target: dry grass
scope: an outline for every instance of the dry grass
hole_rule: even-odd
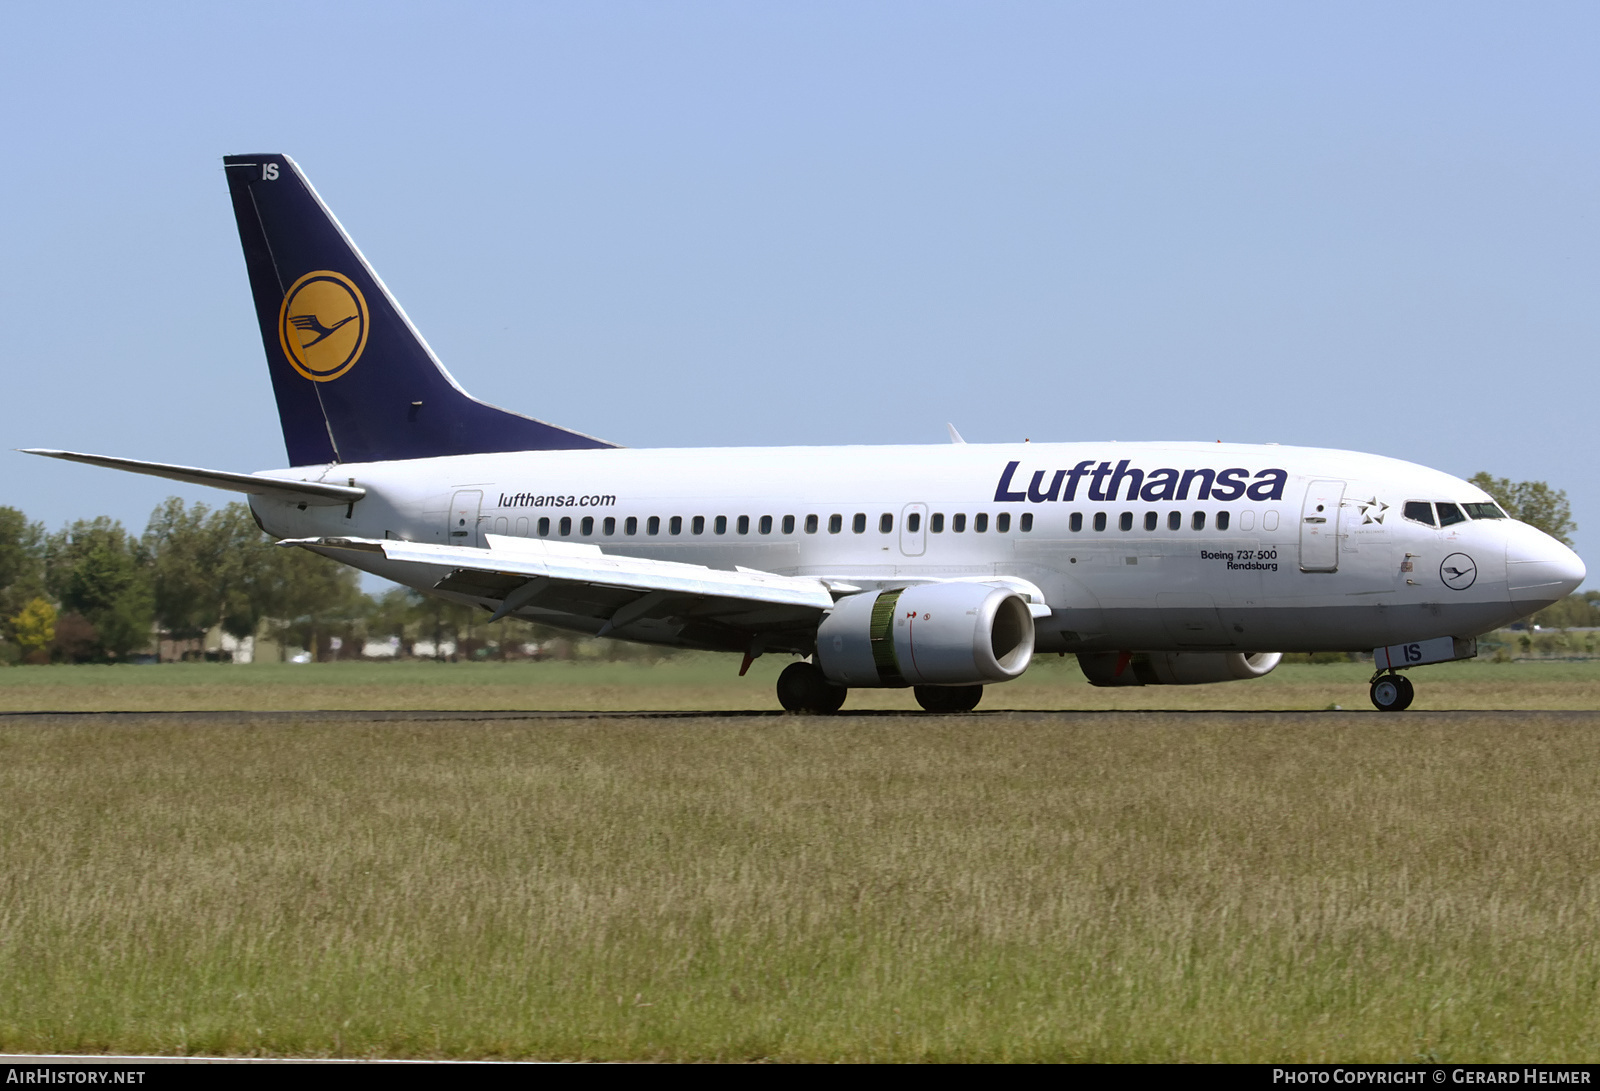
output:
[[[1595,1060],[1600,1057],[1599,716],[1155,715],[1068,718],[1022,714],[971,718],[616,720],[258,726],[166,721],[0,723],[0,1049],[696,1059],[1105,1060]]]
[[[227,665],[95,666],[0,669],[0,711],[360,710],[676,710],[713,711],[778,709],[772,683],[790,659],[773,655],[757,660],[746,678],[737,677],[737,656],[685,655],[656,664],[595,662],[438,664],[433,662]],[[1263,679],[1204,686],[1100,689],[1087,684],[1073,659],[1041,658],[1017,682],[988,687],[983,710],[1243,710],[1368,709],[1369,667],[1354,663],[1323,665],[1287,664]],[[1600,709],[1600,662],[1522,661],[1500,664],[1479,661],[1419,668],[1411,673],[1418,690],[1416,709]],[[915,701],[908,690],[854,690],[846,709],[915,710]]]

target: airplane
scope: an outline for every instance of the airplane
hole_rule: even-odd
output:
[[[1393,458],[1339,450],[1205,442],[964,443],[912,446],[632,449],[474,400],[444,368],[294,161],[278,153],[223,158],[290,467],[247,474],[50,449],[29,453],[241,492],[267,535],[429,594],[582,634],[742,655],[740,675],[763,653],[796,656],[777,678],[778,703],[791,712],[837,713],[852,688],[909,687],[923,710],[970,712],[988,687],[1019,678],[1036,654],[1072,654],[1096,686],[1185,685],[1260,678],[1291,652],[1372,652],[1371,701],[1381,711],[1404,711],[1414,700],[1408,668],[1474,657],[1477,637],[1564,598],[1585,580],[1585,565],[1569,547],[1506,514],[1484,491],[1452,475]]]

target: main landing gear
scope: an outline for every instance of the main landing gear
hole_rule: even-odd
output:
[[[1410,680],[1401,674],[1380,672],[1371,680],[1370,695],[1373,704],[1379,711],[1392,712],[1404,711],[1412,704],[1414,697],[1414,687]]]
[[[826,715],[838,712],[846,699],[848,688],[831,682],[820,668],[810,662],[795,662],[784,668],[777,681],[777,696],[783,708],[790,712]],[[926,711],[938,713],[964,713],[974,710],[983,696],[983,685],[966,686],[915,686],[913,692],[918,704]]]
[[[914,697],[924,710],[937,713],[965,713],[975,709],[983,696],[983,685],[966,686],[913,686]]]
[[[811,662],[794,662],[781,671],[776,687],[778,699],[785,710],[798,713],[831,714],[840,710],[847,696],[848,688],[829,681],[821,669]]]

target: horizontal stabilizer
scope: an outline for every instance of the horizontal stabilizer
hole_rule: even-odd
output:
[[[346,505],[364,498],[366,490],[360,487],[299,480],[286,480],[256,475],[49,449],[24,449],[21,453],[27,453],[243,493],[296,501],[310,505]]]

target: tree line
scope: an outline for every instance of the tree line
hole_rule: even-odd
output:
[[[245,503],[187,506],[174,496],[155,509],[142,536],[105,517],[76,521],[52,533],[14,508],[0,506],[0,663],[119,662],[166,647],[171,655],[197,654],[206,635],[216,629],[237,638],[261,637],[283,648],[308,649],[316,659],[356,657],[367,641],[397,641],[403,651],[422,641],[436,657],[452,645],[451,657],[517,655],[525,645],[545,645],[556,655],[571,654],[571,641],[552,630],[510,618],[487,627],[482,611],[397,587],[377,596],[362,592],[358,571],[302,549],[277,547],[259,528]]]
[[[396,641],[406,650],[423,641],[435,656],[452,644],[455,656],[503,656],[529,645],[549,646],[557,655],[572,654],[572,640],[546,628],[509,618],[488,627],[480,610],[397,588],[376,596],[362,592],[357,571],[301,549],[282,549],[260,530],[246,504],[235,502],[216,508],[171,497],[154,511],[143,534],[136,536],[108,517],[77,521],[52,533],[14,508],[0,506],[0,663],[122,662],[153,648],[195,646],[215,628],[240,639],[259,635],[285,647],[305,648],[317,659],[357,656],[367,640]],[[1482,472],[1471,478],[1513,516],[1570,545],[1575,528],[1565,492],[1542,482],[1514,482]],[[1573,595],[1532,617],[1533,624],[1563,628],[1600,626],[1600,591]],[[663,652],[607,641],[610,656],[658,656]]]

